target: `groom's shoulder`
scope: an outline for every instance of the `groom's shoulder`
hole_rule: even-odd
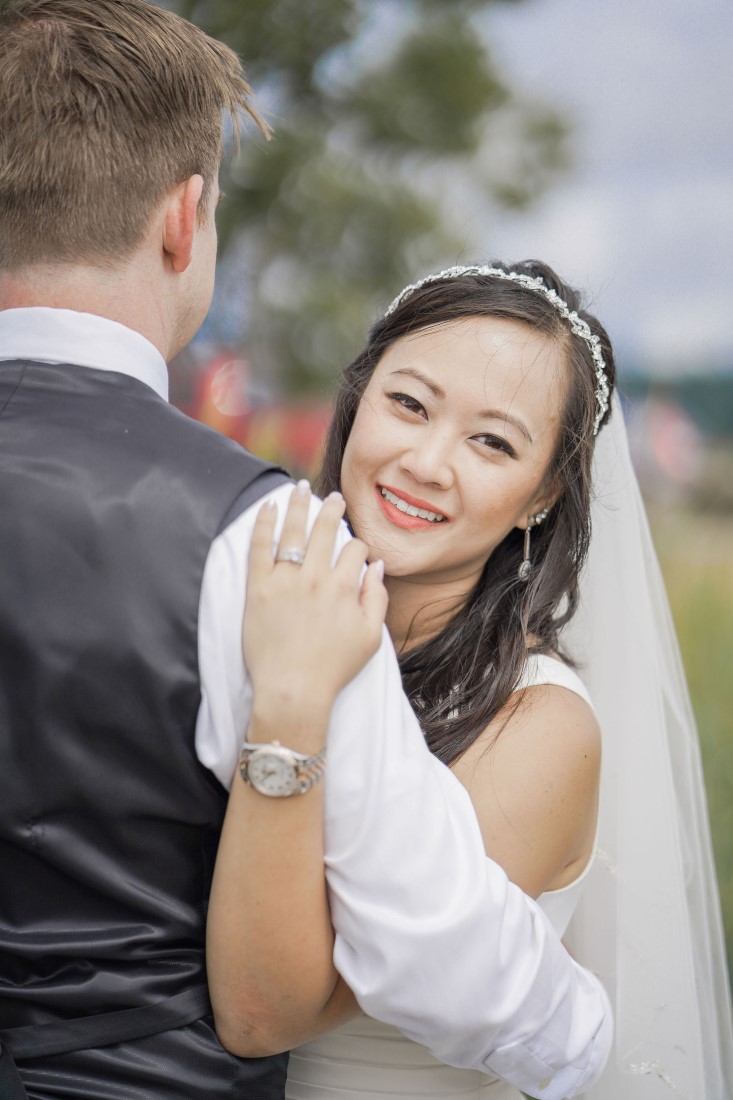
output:
[[[165,418],[170,429],[167,435],[167,457],[184,477],[200,484],[204,492],[208,494],[216,487],[216,494],[229,501],[224,516],[219,522],[219,530],[225,528],[243,511],[266,493],[277,487],[291,482],[290,475],[274,462],[254,455],[241,444],[171,405],[165,405]]]
[[[241,444],[188,414],[151,391],[147,386],[132,379],[121,379],[121,387],[115,387],[115,401],[107,406],[111,415],[129,421],[132,432],[147,451],[180,463],[182,468],[200,469],[202,463],[213,464],[216,468],[246,469],[255,472],[272,468],[273,464],[254,455]]]
[[[172,523],[179,512],[185,525],[187,516],[195,515],[202,528],[217,531],[245,492],[255,500],[270,487],[288,479],[284,471],[271,462],[255,456],[241,444],[181,411],[145,382],[123,373],[62,367],[44,373],[44,379],[54,387],[42,408],[60,428],[64,447],[71,446],[78,460],[97,471],[100,491],[105,493],[110,483],[120,486],[137,485],[135,498],[140,508],[153,513],[152,522]]]
[[[198,420],[171,404],[166,404],[166,411],[174,438],[185,445],[193,446],[218,457],[225,461],[239,462],[243,459],[268,466],[267,462],[254,456],[243,444],[225,435],[220,431]]]

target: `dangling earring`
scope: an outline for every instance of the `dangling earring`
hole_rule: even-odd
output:
[[[549,507],[532,516],[528,516],[527,521],[524,538],[523,559],[519,566],[517,575],[520,581],[528,581],[531,574],[532,568],[530,557],[530,548],[531,528],[542,523],[549,513]]]

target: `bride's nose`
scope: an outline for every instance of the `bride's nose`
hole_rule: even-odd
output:
[[[416,481],[426,485],[431,485],[444,490],[452,486],[454,477],[453,466],[453,447],[444,433],[427,429],[418,433],[411,441],[411,445],[403,451],[400,463],[401,469]]]

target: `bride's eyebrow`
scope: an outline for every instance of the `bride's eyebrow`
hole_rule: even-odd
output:
[[[520,419],[507,412],[496,409],[487,409],[479,411],[476,415],[480,419],[495,419],[515,428],[532,445],[533,439],[525,423]],[[397,368],[389,373],[388,378],[397,375],[405,375],[413,378],[425,385],[437,399],[445,399],[446,395],[442,388],[416,368],[409,367]]]
[[[397,368],[390,372],[389,376],[396,375],[407,375],[424,384],[437,399],[445,399],[445,392],[431,379],[415,368],[406,367],[402,368]]]
[[[533,439],[527,427],[522,420],[509,413],[499,410],[491,409],[482,410],[477,414],[479,418],[486,419],[497,419],[517,429],[521,435],[525,437],[530,444],[533,444]]]

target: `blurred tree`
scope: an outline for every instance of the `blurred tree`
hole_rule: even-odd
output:
[[[276,131],[271,144],[255,136],[245,137],[241,154],[221,175],[227,198],[219,214],[223,249],[245,253],[230,291],[246,304],[246,345],[254,371],[276,379],[291,392],[321,391],[361,342],[368,321],[404,283],[443,264],[489,258],[476,240],[463,240],[456,211],[476,192],[500,206],[520,207],[532,201],[566,163],[566,128],[555,110],[511,90],[490,55],[476,20],[489,4],[473,0],[163,0],[169,6],[230,45],[243,58],[260,107]]]

